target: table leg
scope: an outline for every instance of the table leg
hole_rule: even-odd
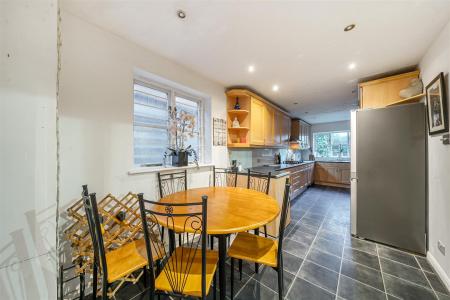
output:
[[[219,283],[220,295],[219,299],[221,300],[225,300],[226,296],[226,263],[225,265],[227,248],[226,246],[227,244],[227,235],[218,235],[219,259]]]
[[[259,264],[257,263],[255,263],[255,273],[258,274],[259,268]],[[254,234],[258,236],[259,236],[259,228],[255,229],[254,230]]]
[[[175,235],[174,231],[169,229],[168,231],[169,247],[169,253],[172,254],[175,248]]]

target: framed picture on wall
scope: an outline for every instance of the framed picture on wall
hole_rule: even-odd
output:
[[[427,113],[429,133],[431,135],[448,132],[448,117],[447,98],[445,86],[444,74],[441,72],[438,76],[429,83],[426,88]]]

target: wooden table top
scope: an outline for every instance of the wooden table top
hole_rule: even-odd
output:
[[[172,194],[161,199],[160,202],[169,203],[178,203],[201,202],[201,195],[208,195],[207,210],[207,234],[227,234],[241,232],[258,228],[274,220],[280,212],[280,208],[276,200],[272,197],[260,192],[244,188],[226,187],[207,187],[201,188],[190,189]],[[184,218],[174,218],[174,227],[175,231],[190,231],[188,228],[184,229]],[[181,206],[182,207],[173,207],[173,213],[187,213],[189,208]],[[162,216],[158,216],[158,222],[163,225],[167,225],[167,217]],[[200,210],[199,206],[190,206],[191,212]],[[161,207],[161,213],[165,209]]]

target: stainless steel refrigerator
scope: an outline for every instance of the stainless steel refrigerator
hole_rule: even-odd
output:
[[[417,103],[377,109],[369,109],[352,111],[351,116],[351,230],[354,235],[371,240],[422,254],[426,253],[427,211],[427,187],[426,158],[427,152],[426,135],[425,108],[422,103]]]

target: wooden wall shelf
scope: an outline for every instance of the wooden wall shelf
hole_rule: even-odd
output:
[[[233,114],[247,114],[250,112],[247,110],[240,109],[238,110],[232,109],[234,110],[228,110],[228,113]]]
[[[415,103],[420,101],[426,94],[424,93],[417,95],[407,98],[397,101],[394,102],[386,106],[392,106],[404,104]]]
[[[227,129],[232,130],[249,130],[249,127],[230,127]]]

